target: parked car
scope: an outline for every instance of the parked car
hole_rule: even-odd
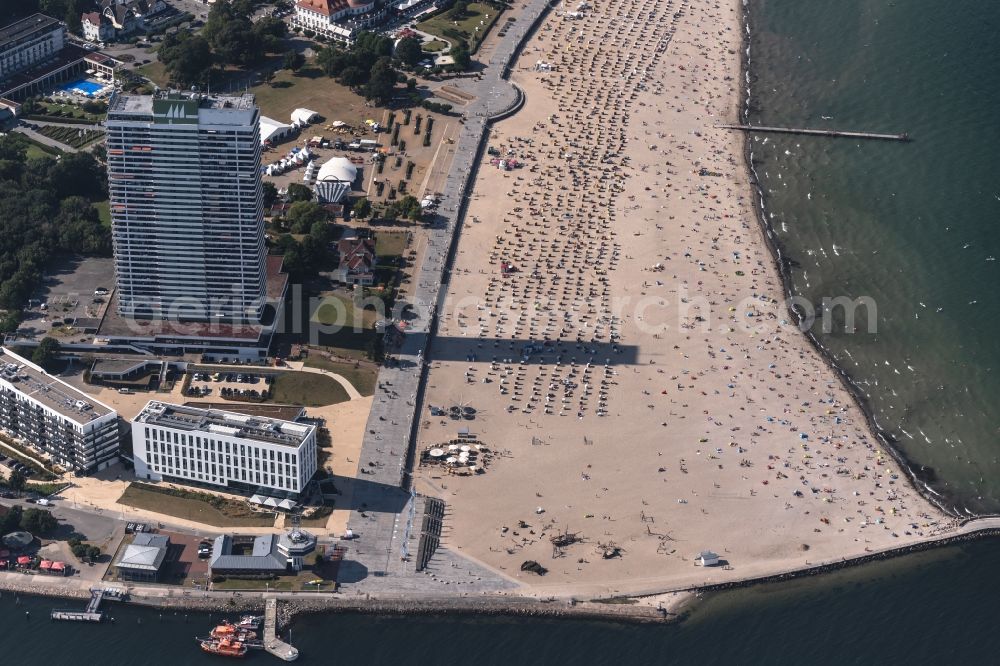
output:
[[[212,546],[207,542],[201,542],[198,547],[197,553],[199,558],[205,559],[211,556],[211,552]]]

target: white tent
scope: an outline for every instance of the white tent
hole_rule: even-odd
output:
[[[283,499],[277,504],[278,508],[289,511],[295,508],[296,504],[295,502],[289,499]]]
[[[263,504],[265,500],[263,496],[256,494],[249,499],[250,503],[257,504]]]
[[[321,166],[318,175],[318,181],[336,181],[348,183],[353,183],[357,177],[357,167],[351,163],[349,159],[342,157],[334,157]]]
[[[261,115],[259,121],[259,126],[261,141],[276,141],[286,136],[292,128],[291,125],[284,124],[268,117]]]
[[[291,121],[294,123],[298,123],[301,125],[305,125],[314,122],[319,118],[319,114],[317,112],[303,108],[296,108],[291,114]]]
[[[269,497],[264,500],[263,505],[274,508],[278,506],[278,502],[274,497]]]

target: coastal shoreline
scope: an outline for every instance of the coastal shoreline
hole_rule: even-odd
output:
[[[845,390],[852,398],[865,420],[871,433],[883,449],[906,473],[907,482],[922,497],[943,512],[965,521],[996,516],[1000,514],[980,514],[971,512],[957,503],[957,499],[932,487],[934,474],[922,471],[923,466],[916,464],[902,449],[895,445],[896,438],[879,426],[869,401],[858,387],[850,373],[838,363],[809,329],[801,332],[834,373]],[[790,260],[774,229],[767,220],[767,196],[758,177],[753,159],[752,133],[747,131],[743,145],[743,156],[749,184],[756,197],[753,207],[764,241],[779,277],[786,299],[788,313],[799,326],[803,317],[791,304],[792,297],[796,296],[790,270]],[[751,84],[755,79],[751,66],[751,34],[752,28],[750,0],[742,0],[743,23],[740,77],[744,85],[742,98],[739,102],[740,122],[749,123],[749,112],[753,102]]]
[[[127,603],[140,607],[228,614],[263,612],[265,598],[279,598],[279,626],[284,628],[292,624],[299,615],[325,613],[331,614],[352,613],[383,616],[446,615],[461,615],[589,620],[635,624],[682,622],[702,594],[747,588],[813,577],[941,548],[983,540],[1000,538],[1000,525],[984,527],[838,561],[827,562],[779,573],[699,586],[663,590],[646,594],[618,595],[588,600],[491,594],[410,599],[369,595],[349,595],[315,599],[311,593],[214,593],[210,596],[152,596],[131,592]],[[33,577],[18,585],[13,576],[0,576],[0,598],[4,593],[84,602],[90,594],[80,589],[58,589],[39,587]],[[676,604],[662,609],[641,601],[666,594],[683,594],[683,598]]]

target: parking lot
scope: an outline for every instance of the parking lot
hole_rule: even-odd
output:
[[[273,378],[273,374],[266,375],[234,372],[218,373],[196,372],[191,382],[188,393],[189,397],[209,396],[220,397],[223,393],[223,389],[230,389],[240,395],[252,395],[251,391],[261,392],[269,389]]]
[[[100,290],[108,291],[113,288],[114,280],[113,260],[109,258],[90,257],[64,259],[55,263],[45,276],[40,287],[36,290],[24,312],[24,320],[18,330],[19,335],[35,338],[51,335],[65,342],[76,341],[92,338],[93,334],[84,332],[96,328],[110,300],[109,292],[101,294]]]

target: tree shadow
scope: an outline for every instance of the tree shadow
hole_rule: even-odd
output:
[[[339,564],[339,568],[337,574],[337,584],[356,583],[361,581],[368,577],[369,571],[366,566],[354,560],[344,560]]]

